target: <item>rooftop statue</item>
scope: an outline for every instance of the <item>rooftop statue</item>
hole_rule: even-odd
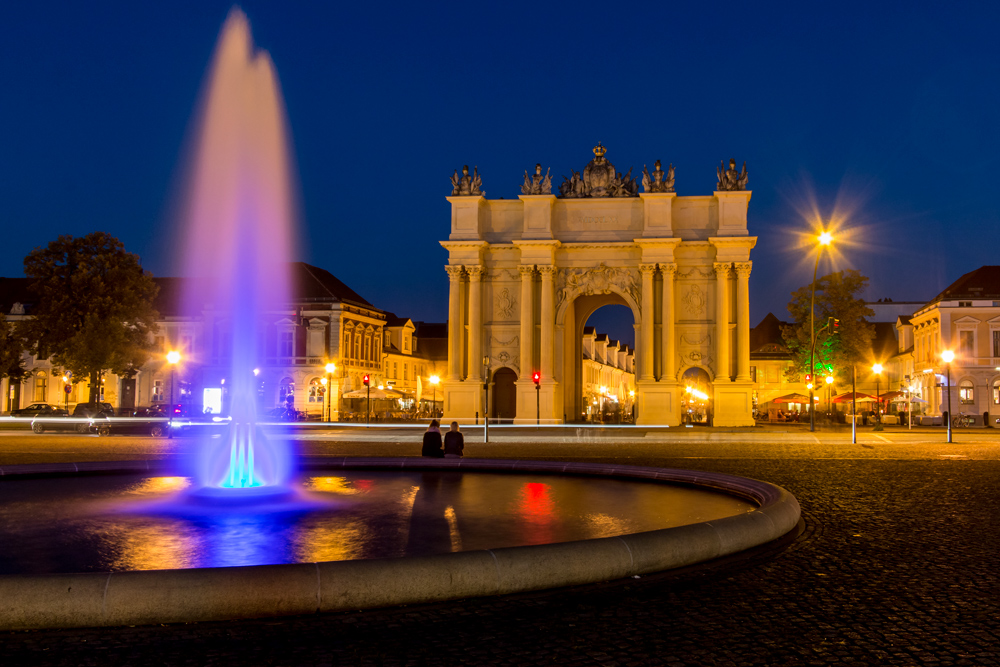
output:
[[[634,178],[631,177],[632,168],[630,168],[627,174],[624,176],[617,172],[613,181],[608,188],[608,193],[613,197],[622,197],[637,196],[638,186]]]
[[[631,175],[631,170],[623,177],[620,173],[616,172],[613,164],[605,158],[606,148],[599,143],[593,150],[595,157],[585,168],[581,179],[580,174],[574,171],[572,180],[565,177],[564,183],[560,187],[560,194],[566,198],[593,197],[618,197],[637,196],[638,187]]]
[[[469,175],[468,165],[464,165],[462,171],[462,176],[459,176],[457,170],[450,179],[453,185],[452,196],[480,196],[486,194],[481,190],[482,182],[481,178],[478,174],[478,168],[474,166],[474,171],[472,176]]]
[[[731,158],[728,170],[724,169],[724,161],[717,170],[718,183],[717,188],[718,191],[739,191],[746,190],[748,175],[745,161],[743,165],[742,172],[737,172],[736,167],[736,161]]]
[[[522,194],[529,195],[551,194],[551,183],[550,170],[547,170],[543,177],[541,173],[541,165],[540,163],[535,166],[535,173],[531,178],[525,170],[524,182],[521,188]]]
[[[654,166],[654,171],[651,176],[644,165],[642,182],[645,193],[659,193],[674,192],[674,168],[671,164],[665,173],[661,167],[661,162],[657,160]]]
[[[566,198],[580,198],[586,196],[585,186],[579,172],[571,169],[572,178],[566,178],[564,175],[564,181],[560,186],[559,190],[561,195]]]

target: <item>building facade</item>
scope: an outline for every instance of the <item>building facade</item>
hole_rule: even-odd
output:
[[[635,182],[617,172],[599,144],[593,161],[563,184],[558,198],[540,175],[526,181],[518,200],[488,200],[481,193],[479,176],[453,176],[451,234],[442,244],[448,252],[449,298],[448,366],[443,384],[445,417],[468,422],[484,410],[483,377],[500,375],[490,399],[512,408],[514,422],[533,423],[535,402],[534,371],[542,375],[538,398],[543,422],[556,423],[584,414],[583,329],[589,315],[606,304],[626,305],[633,313],[636,331],[636,410],[638,424],[681,424],[681,402],[688,382],[695,381],[709,388],[714,425],[725,426],[752,425],[752,385],[749,360],[749,301],[750,251],[757,241],[747,230],[748,189],[731,161],[729,171],[719,168],[716,191],[711,195],[678,197],[673,190],[673,169],[644,176],[645,193],[638,193]],[[497,406],[489,405],[490,414],[497,415]]]

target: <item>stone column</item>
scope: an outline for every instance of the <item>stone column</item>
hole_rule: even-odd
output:
[[[716,352],[717,356],[716,365],[716,382],[730,382],[729,317],[729,298],[728,285],[730,269],[730,263],[717,263],[714,266],[717,281],[716,298]]]
[[[676,263],[660,263],[660,269],[663,277],[662,300],[662,353],[663,357],[661,381],[674,381],[676,377],[676,359],[674,329],[675,317],[674,307],[675,299],[675,275],[677,268]]]
[[[556,266],[539,266],[538,270],[541,275],[540,332],[540,370],[543,382],[550,383],[554,380],[554,333],[555,329],[554,294],[554,279],[556,272]]]
[[[641,353],[640,362],[640,380],[653,380],[653,357],[654,345],[653,341],[654,321],[654,308],[653,277],[655,270],[655,264],[639,264],[642,279],[641,296],[641,335],[640,348]]]
[[[449,265],[445,267],[448,274],[450,287],[449,296],[448,343],[448,354],[447,379],[451,381],[460,381],[460,376],[462,341],[461,302],[461,286],[462,266]]]
[[[533,300],[532,295],[533,289],[534,267],[522,265],[518,267],[521,279],[520,330],[520,339],[519,380],[530,380],[530,376],[533,370],[533,334],[534,330],[533,315]]]
[[[737,353],[736,357],[737,369],[737,381],[751,382],[749,358],[750,350],[749,333],[750,329],[749,318],[749,300],[748,281],[752,266],[752,261],[734,263],[735,272],[737,277]]]
[[[482,374],[482,306],[481,302],[482,288],[481,279],[485,269],[481,266],[467,266],[466,270],[469,276],[469,318],[468,341],[468,372],[467,379],[471,380],[480,381]]]

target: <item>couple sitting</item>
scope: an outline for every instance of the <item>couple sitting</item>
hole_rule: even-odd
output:
[[[459,422],[452,421],[450,430],[444,437],[442,449],[442,438],[438,420],[433,420],[423,437],[422,456],[441,458],[462,458],[464,449],[464,436],[459,431]]]

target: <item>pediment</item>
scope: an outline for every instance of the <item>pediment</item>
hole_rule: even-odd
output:
[[[965,316],[951,322],[954,324],[977,324],[982,323],[980,319],[970,316]]]

